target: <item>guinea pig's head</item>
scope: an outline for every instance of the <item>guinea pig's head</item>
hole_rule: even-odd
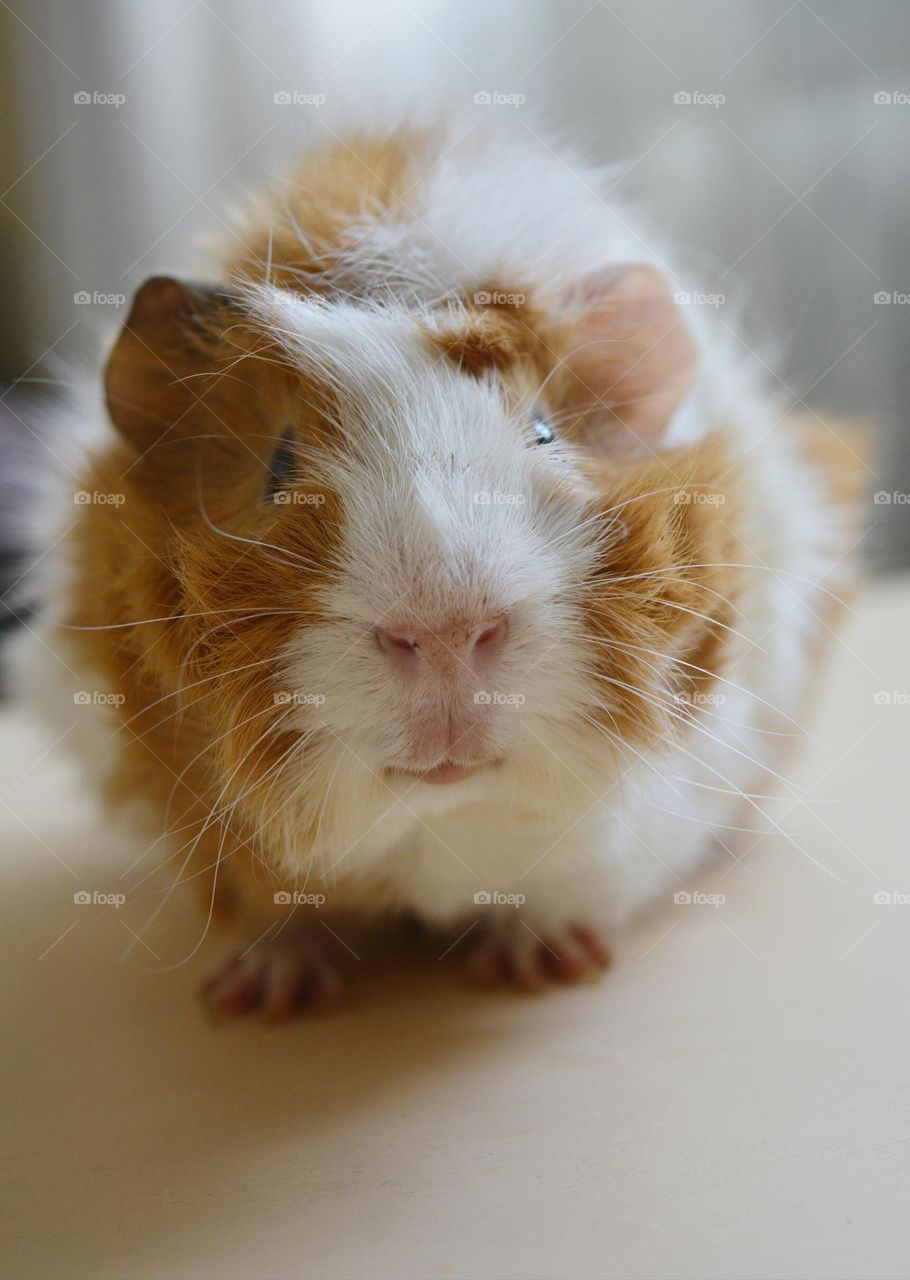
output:
[[[723,470],[719,451],[666,448],[666,429],[691,384],[697,352],[660,275],[648,266],[596,276],[556,299],[419,309],[302,295],[268,286],[208,287],[157,278],[142,287],[108,365],[107,394],[112,419],[134,449],[130,480],[147,515],[145,533],[169,581],[155,589],[174,604],[179,663],[166,678],[198,689],[213,741],[208,764],[232,801],[291,845],[318,841],[378,805],[446,803],[491,779],[532,790],[599,786],[610,751],[641,753],[679,719],[671,681],[706,662],[720,593],[701,565],[722,561],[718,507],[679,499]]]

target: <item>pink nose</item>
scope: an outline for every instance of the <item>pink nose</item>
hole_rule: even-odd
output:
[[[506,640],[508,626],[505,616],[481,621],[458,621],[432,629],[421,627],[403,627],[392,629],[376,626],[375,634],[378,645],[397,669],[406,674],[416,674],[424,663],[441,674],[456,674],[465,667],[478,672],[499,654]]]

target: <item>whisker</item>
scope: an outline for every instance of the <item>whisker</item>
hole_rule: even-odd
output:
[[[225,678],[253,668],[269,664],[273,659],[257,659],[256,661],[233,668],[225,672],[218,672],[200,679],[163,695],[159,698],[143,707],[117,726],[117,732],[128,727],[136,719],[150,710],[173,697],[178,697],[189,690],[212,681]]]
[[[248,606],[236,606],[229,609],[203,610],[174,614],[169,614],[158,617],[134,620],[127,622],[113,624],[89,625],[61,624],[61,629],[86,632],[115,630],[188,619],[198,617],[210,616],[216,614],[239,612]],[[271,609],[264,612],[271,613]]]
[[[687,660],[676,657],[672,659],[673,666],[681,666],[726,685],[738,692],[751,698],[794,726],[796,733],[792,735],[781,733],[772,736],[804,736],[812,740],[807,729],[774,704],[742,685],[721,674],[699,666]],[[625,642],[596,637],[593,642],[618,649],[642,652],[661,658],[667,656],[658,650]],[[771,731],[761,730],[770,734]]]
[[[829,589],[825,587],[821,579],[814,579],[780,567],[746,562],[702,562],[686,564],[686,569],[724,569],[761,571],[784,577],[792,578],[824,593],[836,604],[852,610],[848,602]],[[637,574],[626,575],[611,580],[617,582],[660,577],[670,572],[675,566],[668,566]]]

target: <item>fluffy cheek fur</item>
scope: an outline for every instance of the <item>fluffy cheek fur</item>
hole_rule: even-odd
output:
[[[604,516],[600,558],[585,597],[585,615],[596,695],[592,717],[617,750],[648,751],[674,739],[697,712],[698,695],[723,676],[736,651],[738,605],[745,586],[743,570],[736,565],[750,554],[736,536],[747,507],[740,467],[731,462],[730,442],[722,432],[693,447],[603,475],[600,506]]]
[[[183,682],[187,690],[202,690],[192,711],[204,721],[212,744],[205,758],[211,785],[218,789],[218,805],[230,807],[233,824],[251,835],[256,851],[267,861],[287,842],[292,829],[300,846],[308,845],[313,806],[299,805],[299,782],[312,771],[311,757],[319,750],[315,727],[304,723],[307,698],[284,677],[287,638],[298,630],[317,631],[326,624],[325,594],[333,579],[333,558],[344,524],[338,496],[322,487],[319,506],[289,507],[253,536],[216,528],[183,542],[177,569],[188,614],[205,602],[201,616],[186,630]],[[284,786],[293,777],[298,789]]]

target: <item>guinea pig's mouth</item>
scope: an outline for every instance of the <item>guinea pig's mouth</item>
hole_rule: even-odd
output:
[[[431,769],[425,771],[397,768],[393,771],[408,778],[421,781],[433,785],[450,785],[464,780],[496,762],[484,761],[467,764],[450,760],[444,760]]]

